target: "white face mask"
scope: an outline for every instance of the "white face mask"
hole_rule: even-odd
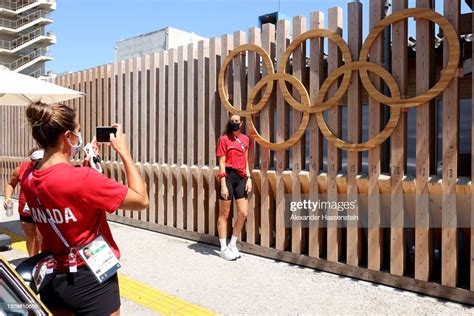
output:
[[[82,136],[80,132],[78,133],[72,132],[72,131],[70,132],[78,137],[78,144],[74,145],[69,141],[69,143],[71,147],[71,152],[70,156],[73,157],[78,154],[81,150],[83,146]]]

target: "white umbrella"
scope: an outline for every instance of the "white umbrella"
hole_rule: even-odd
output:
[[[70,89],[38,79],[12,71],[5,67],[0,66],[0,105],[9,105],[26,106],[33,102],[40,101],[48,104],[60,102],[76,98],[84,95],[84,93]]]

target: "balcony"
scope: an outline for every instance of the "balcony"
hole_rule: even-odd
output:
[[[39,10],[28,15],[20,18],[14,21],[2,18],[0,20],[0,30],[5,30],[3,31],[14,33],[19,32],[32,26],[36,24],[47,24],[52,23],[51,16],[50,12],[43,10]]]
[[[4,14],[8,14],[13,16],[36,7],[40,9],[51,10],[55,10],[56,6],[56,0],[25,0],[14,2],[7,0],[0,0],[0,11],[4,13]]]
[[[20,71],[32,65],[37,62],[50,60],[54,59],[49,55],[49,53],[46,48],[42,48],[40,49],[36,49],[30,53],[19,58],[9,63],[0,63],[0,65],[2,65],[14,71]]]
[[[32,44],[44,41],[48,44],[54,44],[56,41],[56,35],[51,32],[47,32],[43,29],[37,29],[33,31],[23,35],[11,41],[0,40],[0,53],[14,53]]]

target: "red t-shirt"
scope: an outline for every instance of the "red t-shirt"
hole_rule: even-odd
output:
[[[67,258],[69,251],[48,221],[48,217],[52,219],[59,230],[71,247],[81,247],[95,239],[98,235],[102,235],[109,244],[116,256],[120,258],[120,252],[112,236],[109,225],[106,220],[106,212],[112,213],[119,207],[128,192],[128,188],[88,167],[74,167],[66,163],[61,163],[43,170],[28,169],[21,183],[21,188],[24,192],[28,204],[31,210],[31,215],[37,226],[43,238],[42,251],[47,251],[53,254],[60,270],[67,271],[68,263]],[[77,256],[78,268],[85,265],[81,258]]]
[[[20,189],[19,200],[19,206],[18,211],[19,209],[19,214],[23,216],[31,216],[31,213],[29,209],[25,212],[26,199],[22,189],[21,191]],[[29,161],[19,164],[19,183],[21,183],[24,174],[26,170],[32,166],[33,166],[33,162]]]
[[[246,171],[246,151],[249,149],[250,143],[249,137],[241,133],[238,135],[238,139],[233,135],[226,134],[221,136],[218,141],[216,153],[218,157],[225,156],[225,166],[235,169],[240,176],[245,178],[247,176]]]

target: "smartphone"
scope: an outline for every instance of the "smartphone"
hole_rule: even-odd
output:
[[[99,126],[97,127],[96,128],[96,136],[97,142],[102,143],[109,143],[110,141],[110,134],[112,133],[116,136],[117,129],[115,127],[105,126]]]

